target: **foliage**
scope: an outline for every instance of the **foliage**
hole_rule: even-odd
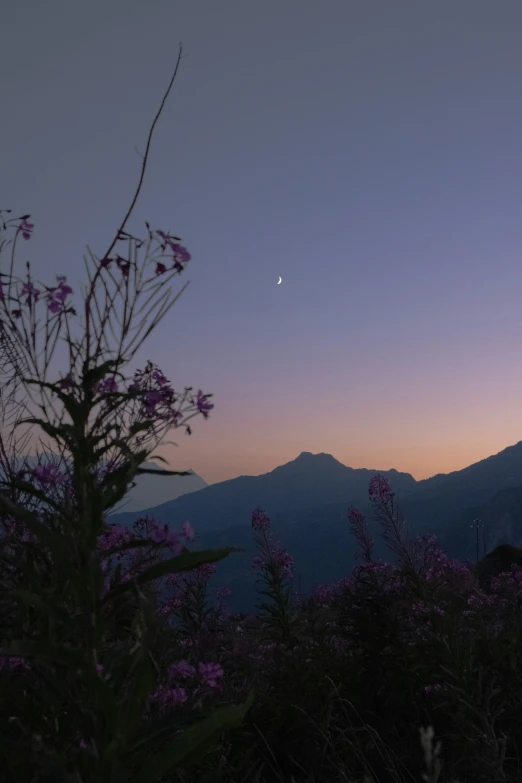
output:
[[[0,504],[2,581],[0,587],[0,718],[3,726],[0,745],[5,780],[44,781],[52,777],[83,782],[158,781],[179,766],[200,760],[226,729],[241,723],[253,700],[252,691],[241,705],[192,711],[191,720],[178,720],[172,708],[190,699],[184,688],[163,688],[157,655],[167,648],[158,613],[158,590],[166,576],[188,572],[228,556],[233,548],[210,551],[190,551],[185,544],[195,536],[189,525],[176,533],[149,520],[140,520],[132,532],[106,524],[108,511],[122,498],[168,430],[182,426],[190,435],[189,419],[200,413],[206,420],[212,407],[206,394],[177,393],[152,361],[129,380],[122,371],[173,303],[169,281],[183,271],[191,255],[170,232],[148,230],[144,240],[125,232],[125,226],[140,189],[157,114],[151,129],[135,198],[108,251],[99,259],[92,252],[80,318],[68,298],[73,292],[65,276],[57,276],[56,287],[35,283],[28,264],[24,282],[13,275],[17,239],[30,240],[34,226],[27,215],[4,221],[5,230],[15,229],[14,239],[2,241],[2,252],[11,247],[10,271],[0,276],[1,337],[14,370],[33,404],[36,389],[38,414],[16,419],[15,428],[28,423],[48,436],[55,459],[40,460],[36,468],[15,468],[14,455],[3,448],[4,470]],[[69,350],[69,371],[58,381],[48,380],[49,365],[59,338],[65,341]],[[200,684],[215,684],[216,664],[199,663]],[[47,307],[43,326],[37,316],[42,304]],[[175,71],[163,102],[171,89],[181,57],[181,48]],[[128,257],[112,250],[125,245]]]

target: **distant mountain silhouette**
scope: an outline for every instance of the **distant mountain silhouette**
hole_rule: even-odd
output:
[[[367,516],[375,543],[374,556],[393,561],[394,557],[380,537],[381,530],[372,520],[372,507],[368,499],[368,482],[373,475],[380,473],[388,479],[396,495],[411,537],[428,532],[436,532],[440,544],[452,557],[475,560],[476,532],[469,527],[477,517],[486,525],[486,551],[501,542],[522,544],[522,441],[462,470],[418,481],[407,473],[348,468],[328,454],[301,453],[296,459],[262,476],[244,476],[219,483],[142,512],[177,529],[185,519],[192,523],[198,535],[196,546],[202,548],[228,545],[244,547],[246,552],[235,553],[220,563],[212,585],[225,584],[234,590],[230,605],[234,611],[252,611],[255,598],[255,579],[250,565],[255,552],[250,522],[253,509],[260,505],[271,517],[274,535],[293,555],[295,562],[295,587],[307,592],[319,583],[328,583],[349,574],[356,563],[354,557],[357,547],[349,527],[347,516],[348,507],[353,504]],[[109,521],[129,525],[137,518],[133,513],[117,513],[109,516]],[[482,534],[480,530],[480,552],[482,556]]]
[[[194,473],[189,476],[178,476],[143,474],[138,475],[135,479],[136,486],[131,488],[119,505],[119,510],[131,513],[135,513],[156,504],[160,504],[203,489],[209,485],[198,475]],[[154,462],[144,462],[141,467],[155,470],[161,473],[172,468],[165,468]]]
[[[186,520],[190,521],[198,533],[238,525],[249,525],[253,509],[259,505],[271,516],[307,511],[336,501],[347,504],[364,502],[368,495],[368,485],[370,478],[380,472],[389,479],[397,492],[408,493],[418,484],[411,475],[394,470],[386,471],[355,469],[345,466],[330,455],[322,453],[315,455],[303,451],[296,459],[260,476],[243,476],[215,484],[186,496],[158,505],[146,510],[160,522],[178,526]],[[135,518],[134,513],[111,513],[110,521],[129,525]]]
[[[442,547],[453,557],[475,561],[477,557],[477,537],[473,521],[477,520],[480,526],[478,540],[479,558],[500,544],[506,543],[522,547],[522,486],[502,489],[482,504],[465,509],[457,515],[451,523],[435,531]]]
[[[429,530],[444,528],[449,525],[453,526],[460,515],[466,508],[480,506],[502,490],[509,489],[522,485],[522,440],[495,455],[488,457],[461,470],[446,474],[441,474],[417,482],[415,491],[410,495],[403,495],[402,507],[407,518],[418,531],[423,533]]]

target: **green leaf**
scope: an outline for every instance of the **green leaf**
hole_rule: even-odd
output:
[[[118,595],[130,589],[134,580],[140,585],[165,576],[169,574],[192,570],[202,564],[216,562],[226,557],[232,552],[239,552],[245,550],[238,548],[231,547],[227,548],[192,552],[187,551],[182,554],[155,564],[134,579],[119,585],[118,585],[109,592],[102,601],[102,604],[111,601]]]
[[[57,442],[64,440],[63,433],[66,430],[72,431],[70,425],[63,424],[59,427],[54,426],[42,419],[32,417],[28,417],[20,420],[19,424],[37,424],[51,437]]]
[[[164,463],[165,464],[169,464],[167,460],[161,456],[159,455],[151,455],[150,458],[150,460],[159,460],[159,461]]]
[[[206,718],[193,724],[180,735],[176,736],[168,745],[153,756],[148,758],[138,774],[133,776],[133,783],[154,783],[163,775],[171,772],[181,765],[186,766],[191,766],[201,761],[202,754],[210,749],[217,742],[224,731],[241,725],[254,700],[254,690],[252,689],[243,704],[232,707],[222,707],[217,709]]]
[[[146,725],[133,745],[129,756],[134,760],[141,757],[147,758],[161,742],[183,727],[192,725],[194,722],[194,714],[193,710],[185,705],[181,705],[176,712],[175,726],[173,726],[173,718],[171,714],[165,714],[150,723]],[[206,709],[200,719],[206,718],[212,712]]]
[[[85,367],[84,365],[83,380],[83,388],[87,389],[94,385],[112,371],[117,367],[121,360],[110,359],[98,366],[90,370],[85,371]]]
[[[85,669],[85,657],[63,647],[57,648],[43,641],[20,640],[15,640],[10,643],[5,645],[0,648],[0,656],[10,655],[11,656],[44,659],[65,667],[83,672]]]
[[[17,489],[23,491],[41,501],[49,505],[58,514],[62,511],[62,507],[44,492],[36,487],[31,483],[24,480],[15,479],[14,483]]]
[[[56,532],[52,530],[46,525],[39,521],[35,514],[15,505],[11,500],[4,495],[0,494],[0,510],[5,512],[10,516],[20,520],[25,524],[29,531],[37,536],[41,545],[49,550],[53,558],[54,565],[63,567],[67,573],[72,569],[71,557],[66,545],[66,538],[60,531]]]
[[[118,722],[121,732],[126,738],[130,738],[135,732],[141,721],[146,700],[154,688],[155,680],[152,664],[148,658],[144,656],[143,652],[139,650],[139,654],[142,658],[137,665],[134,672],[134,678],[130,692],[124,702],[121,704]]]
[[[140,474],[165,475],[176,475],[183,476],[194,475],[194,472],[191,468],[187,471],[176,471],[164,470],[158,471],[153,469],[141,468],[136,469],[136,474]]]
[[[132,541],[128,541],[115,545],[112,549],[103,550],[103,558],[104,560],[127,550],[143,548],[147,547],[154,549],[160,549],[164,548],[164,543],[160,541],[156,541],[152,539],[137,539]]]
[[[222,779],[223,780],[221,771],[217,770],[209,770],[208,772],[204,773],[202,777],[199,778],[198,783],[222,783]]]
[[[138,471],[138,468],[147,452],[140,452],[136,455],[130,454],[129,459],[106,475],[101,485],[103,489],[103,509],[111,508],[116,503],[123,498],[127,491],[128,486]]]
[[[129,436],[133,436],[141,431],[150,429],[155,423],[155,419],[148,419],[141,422],[137,422],[129,427]]]
[[[19,520],[27,524],[29,522],[38,522],[38,518],[36,514],[30,512],[26,509],[18,506],[10,500],[10,498],[0,492],[0,510],[5,512],[8,516]]]
[[[70,394],[66,393],[60,388],[59,383],[54,383],[44,382],[37,380],[26,379],[26,383],[37,385],[43,388],[48,388],[59,397],[70,416],[72,421],[76,423],[78,419],[78,413],[81,409],[81,407]]]
[[[0,656],[13,656],[25,658],[34,658],[39,661],[45,660],[56,665],[64,667],[76,675],[83,675],[86,684],[91,694],[96,697],[106,721],[112,721],[116,706],[115,697],[111,689],[86,662],[85,653],[81,654],[67,649],[62,646],[56,647],[44,641],[16,640],[0,648]]]
[[[32,607],[41,611],[46,614],[56,617],[66,618],[67,614],[63,611],[58,611],[46,601],[40,595],[30,591],[21,589],[12,589],[5,595],[8,597],[13,597],[21,603],[28,607]]]

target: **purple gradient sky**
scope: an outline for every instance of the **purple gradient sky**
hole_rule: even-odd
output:
[[[191,467],[210,483],[241,475],[264,473],[306,451],[330,453],[348,466],[409,471],[417,479],[462,468],[521,440],[522,149],[522,3],[518,0],[445,0],[435,3],[336,0],[182,1],[93,0],[89,2],[18,0],[2,9],[0,207],[31,213],[37,226],[32,241],[22,246],[18,266],[30,257],[35,276],[50,284],[63,272],[76,290],[84,275],[82,256],[87,243],[101,254],[126,210],[135,186],[147,131],[172,72],[180,40],[186,53],[175,88],[157,129],[145,185],[129,228],[141,233],[144,220],[180,235],[194,257],[185,276],[190,286],[140,352],[134,367],[153,359],[178,388],[189,384],[215,394],[211,419],[195,418],[193,436],[170,434],[180,446],[160,449],[174,468]]]

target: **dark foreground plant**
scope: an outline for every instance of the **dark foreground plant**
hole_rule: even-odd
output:
[[[257,698],[241,729],[227,737],[208,761],[207,769],[219,767],[226,782],[284,783],[330,783],[337,780],[354,783],[449,783],[473,781],[518,783],[522,775],[522,733],[520,729],[522,624],[520,620],[521,572],[513,571],[493,579],[489,596],[479,589],[471,569],[438,549],[433,535],[406,541],[391,490],[381,475],[369,485],[381,528],[401,556],[395,564],[373,560],[369,528],[361,513],[352,508],[348,517],[366,561],[336,584],[317,588],[296,610],[294,642],[290,655],[281,655],[281,625],[265,621],[273,615],[264,608],[260,618],[266,627],[238,634],[222,661],[232,656],[235,665],[223,684],[237,694],[255,682]],[[251,518],[261,556],[255,563],[262,574],[265,563],[283,580],[292,560],[263,535],[269,519],[257,508]],[[266,578],[265,603],[277,612],[278,584],[269,573]],[[184,783],[200,780],[185,773],[179,780]],[[419,752],[419,727],[422,744],[424,760]]]
[[[44,286],[32,280],[29,263],[24,282],[13,275],[15,249],[18,238],[29,239],[34,227],[27,216],[7,223],[15,230],[9,273],[0,273],[0,296],[3,333],[21,352],[28,371],[21,379],[32,402],[35,388],[40,414],[21,420],[43,430],[61,460],[12,475],[8,492],[0,493],[0,514],[4,530],[0,550],[2,581],[0,589],[0,720],[0,755],[7,780],[42,781],[61,774],[78,783],[151,783],[198,760],[218,740],[224,730],[241,722],[251,703],[252,693],[243,704],[215,710],[188,726],[173,713],[157,713],[161,629],[153,584],[170,574],[182,573],[226,557],[233,549],[193,552],[187,549],[188,533],[146,528],[130,539],[106,524],[107,513],[120,500],[168,430],[182,426],[190,433],[187,421],[198,413],[207,418],[212,406],[206,394],[176,393],[164,375],[151,363],[128,380],[122,370],[173,303],[169,281],[182,271],[191,257],[176,236],[147,228],[147,238],[139,239],[124,231],[142,185],[153,130],[175,78],[181,57],[181,48],[175,71],[149,134],[138,187],[131,205],[107,252],[99,259],[92,253],[80,324],[73,322],[78,313],[68,300],[73,292],[64,276],[58,276],[56,286]],[[48,366],[60,337],[69,348],[69,371],[58,381],[48,381]],[[172,689],[172,704],[185,701],[180,690]],[[47,310],[43,327],[36,313],[42,304]],[[203,662],[200,674],[204,682],[212,673]],[[168,470],[161,475],[187,475]]]

